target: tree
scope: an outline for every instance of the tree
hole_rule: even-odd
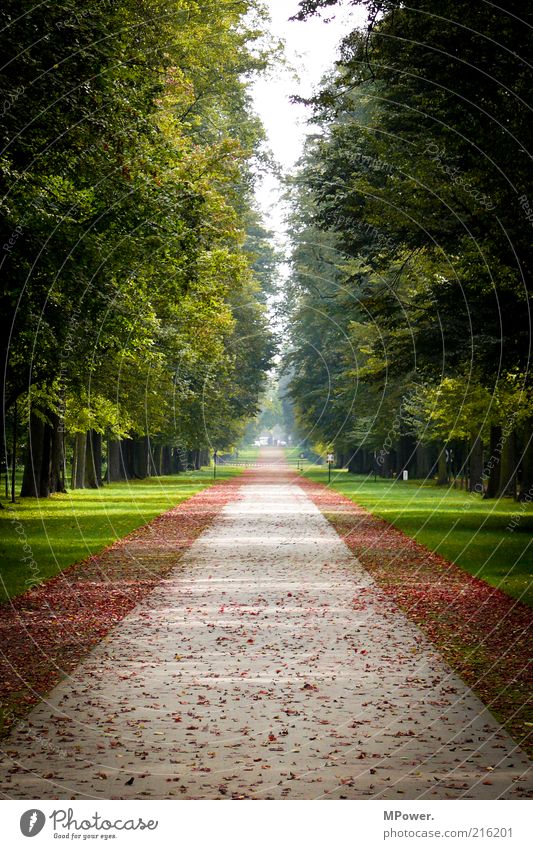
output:
[[[388,439],[399,460],[410,437],[401,399],[412,398],[412,385],[433,386],[448,435],[457,429],[447,416],[445,396],[452,384],[459,393],[475,385],[490,396],[493,409],[506,394],[507,375],[514,375],[522,395],[513,395],[513,417],[520,421],[529,395],[531,241],[528,223],[515,187],[531,182],[531,159],[527,155],[527,66],[531,52],[522,21],[512,15],[516,4],[507,4],[494,14],[483,4],[469,5],[421,0],[407,6],[393,1],[369,3],[368,32],[353,31],[344,41],[336,68],[312,103],[317,132],[298,177],[312,201],[301,192],[295,203],[305,212],[315,245],[329,237],[338,253],[330,259],[329,279],[336,279],[337,291],[328,294],[322,285],[301,295],[291,317],[298,325],[291,335],[300,340],[291,356],[303,361],[304,346],[323,335],[322,353],[338,364],[334,385],[359,381],[352,416],[336,411],[328,428],[330,439],[336,427],[379,452]],[[339,321],[348,340],[340,346],[353,365],[342,364],[342,351],[336,355],[331,333],[317,333],[316,320],[310,318],[309,304],[328,303],[327,314],[337,320],[339,304],[346,300],[346,291],[354,298]],[[518,467],[511,457],[518,433],[504,441],[505,459],[492,465],[498,494],[514,492],[514,481],[505,468]],[[327,377],[315,366],[305,383],[296,372],[291,385],[298,408],[313,391],[323,397]],[[479,480],[480,452],[486,432],[468,434]],[[300,18],[336,4],[324,1],[300,3]],[[308,250],[308,277],[320,273],[325,261]],[[525,421],[518,429],[526,457],[530,440]],[[490,417],[492,429],[502,427],[497,415]],[[430,428],[437,448],[436,421],[433,417]]]
[[[3,330],[4,417],[18,399],[29,405],[32,439],[28,440],[24,493],[45,496],[63,458],[56,449],[66,421],[74,462],[74,484],[99,485],[102,436],[109,447],[108,463],[117,475],[152,473],[163,454],[163,439],[176,446],[186,437],[175,425],[174,407],[188,404],[198,412],[189,421],[199,440],[205,411],[194,391],[202,373],[224,371],[230,381],[233,363],[243,359],[250,344],[234,337],[242,299],[251,301],[247,320],[257,338],[248,374],[249,397],[241,386],[226,421],[254,409],[249,396],[260,387],[271,344],[260,305],[265,296],[253,279],[252,265],[267,250],[263,244],[253,255],[244,245],[252,221],[260,240],[266,238],[251,202],[253,182],[251,165],[264,135],[251,109],[247,88],[250,77],[267,63],[271,46],[263,36],[265,21],[260,6],[250,0],[174,4],[171,10],[159,0],[82,8],[73,0],[15,9],[9,1],[4,7],[3,47],[9,59],[0,82],[5,92],[17,91],[3,117],[1,227],[10,249],[4,263]],[[184,364],[188,375],[197,370],[187,385],[177,374]]]

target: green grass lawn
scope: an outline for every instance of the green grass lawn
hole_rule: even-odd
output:
[[[532,568],[533,564],[533,504],[521,505],[509,499],[483,501],[478,495],[473,495],[451,488],[438,488],[431,482],[377,480],[332,469],[331,487],[369,510],[374,514],[385,519],[428,548],[455,563],[471,574],[533,606]],[[306,460],[304,472],[312,480],[327,484],[327,469],[311,465]],[[513,515],[517,516],[515,529],[510,528]]]
[[[251,463],[256,461],[259,453],[259,448],[255,446],[247,446],[238,448],[238,457],[234,459],[235,464]],[[223,461],[229,465],[231,465],[232,460]]]
[[[108,485],[98,490],[78,490],[44,499],[17,499],[17,503],[0,511],[0,602],[27,590],[26,580],[33,574],[29,563],[31,556],[37,564],[39,575],[44,580],[55,575],[61,570],[91,554],[95,554],[114,541],[122,537],[211,484],[213,480],[213,468],[195,472],[159,478],[152,478]],[[240,474],[239,468],[217,468],[217,482]]]

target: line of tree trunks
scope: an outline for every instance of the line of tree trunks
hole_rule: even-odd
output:
[[[86,435],[86,452],[85,475],[85,488],[96,489],[100,487],[102,479],[102,435],[94,430],[89,430]]]
[[[132,439],[115,440],[108,434],[106,441],[107,459],[106,481],[110,483],[151,476],[170,475],[192,469],[197,470],[210,464],[210,453],[208,448],[197,448],[188,450],[163,444],[153,444],[148,436]],[[45,415],[36,410],[31,410],[28,439],[21,492],[22,497],[46,497],[52,493],[66,492],[66,481],[65,434],[62,420],[57,414],[49,412]],[[75,433],[72,439],[72,460],[70,484],[72,489],[97,489],[103,484],[103,454],[102,435],[94,430]]]
[[[61,422],[58,416],[52,413],[44,414],[32,408],[30,414],[28,441],[21,491],[21,497],[38,497],[45,498],[49,496],[51,492],[65,492],[64,475],[63,435]],[[11,462],[16,463],[16,457]]]
[[[524,445],[521,458],[521,472],[520,489],[518,497],[520,501],[533,501],[533,419],[527,423],[524,435]]]
[[[83,489],[85,485],[86,451],[87,447],[87,437],[85,432],[77,432],[74,437],[73,454],[71,477],[71,485],[72,489]]]
[[[172,451],[172,473],[180,473],[186,471],[187,467],[187,453],[184,448],[179,447],[175,447]]]
[[[161,475],[172,475],[172,451],[171,446],[165,445],[162,447],[161,466]]]
[[[107,443],[107,471],[106,478],[108,483],[119,482],[126,480],[126,476],[123,461],[122,463],[121,441],[117,440],[113,440],[108,434]]]
[[[427,479],[430,475],[434,460],[432,454],[432,448],[430,445],[417,442],[415,450],[415,470],[414,474],[417,479]]]
[[[192,449],[187,452],[188,467],[194,470],[200,470],[200,449]]]
[[[65,447],[63,423],[58,414],[50,414],[51,426],[51,447],[50,470],[50,493],[62,492],[66,492],[65,469]]]
[[[497,493],[497,497],[511,497],[516,498],[517,484],[516,445],[516,435],[514,430],[502,436],[502,443],[500,466],[500,473]]]
[[[438,456],[437,467],[437,486],[445,486],[449,483],[448,472],[447,451],[445,446],[441,444]]]
[[[479,432],[471,437],[469,461],[468,491],[473,492],[483,493],[483,443]]]
[[[485,498],[492,498],[496,497],[499,487],[500,473],[500,456],[501,450],[502,428],[499,426],[491,426],[490,430],[489,457],[485,469],[485,474],[488,474],[485,493]]]
[[[21,496],[26,497],[44,497],[45,493],[42,490],[42,477],[44,446],[44,421],[32,408],[30,412],[28,443],[21,492]]]

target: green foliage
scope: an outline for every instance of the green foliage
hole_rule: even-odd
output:
[[[532,184],[532,158],[525,156],[528,88],[526,68],[532,52],[522,21],[512,15],[494,14],[482,4],[420,0],[407,6],[394,0],[368,3],[368,32],[353,31],[344,39],[336,67],[311,103],[317,131],[310,139],[291,192],[295,211],[292,288],[287,303],[289,338],[285,360],[301,434],[350,454],[358,447],[379,451],[386,440],[414,436],[425,441],[471,441],[477,432],[487,441],[489,427],[511,420],[525,431],[520,450],[526,451],[531,392],[530,366],[532,238],[517,187]],[[301,19],[335,4],[334,0],[299,3]]]
[[[261,6],[252,0],[165,3],[159,0],[85,6],[74,0],[35,5],[8,1],[2,11],[5,26],[0,42],[8,61],[0,75],[3,93],[20,92],[4,110],[1,130],[3,142],[0,213],[3,242],[15,241],[3,259],[6,285],[2,298],[2,368],[7,410],[20,397],[43,409],[50,402],[65,419],[69,435],[88,428],[120,438],[127,435],[165,437],[169,444],[194,447],[232,440],[254,413],[273,347],[262,304],[273,285],[275,258],[253,203],[253,167],[265,134],[250,105],[249,80],[269,63],[273,48],[265,34],[266,19]],[[206,402],[205,379],[217,388]]]

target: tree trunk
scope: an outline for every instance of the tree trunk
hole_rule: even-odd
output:
[[[86,437],[86,457],[85,480],[85,487],[92,489],[98,489],[101,483],[101,435],[93,430],[88,430]]]
[[[487,466],[484,470],[484,476],[488,475],[487,485],[484,498],[494,498],[499,490],[500,470],[500,464],[501,448],[500,441],[502,438],[502,429],[498,426],[491,426],[490,433],[490,455]]]
[[[188,468],[196,470],[200,470],[200,450],[197,448],[188,451]]]
[[[8,495],[8,463],[7,456],[8,452],[7,445],[7,436],[5,427],[6,421],[6,414],[7,410],[2,410],[3,414],[0,417],[0,475],[5,476],[6,486],[6,499]],[[4,506],[0,504],[0,509]],[[12,464],[13,466],[14,459],[13,458]]]
[[[397,456],[398,462],[396,471],[399,478],[402,478],[402,473],[404,470],[408,470],[410,476],[414,476],[415,472],[416,445],[412,437],[403,433],[399,439]]]
[[[66,492],[65,479],[64,435],[63,422],[57,414],[51,414],[50,418],[52,423],[51,442],[50,481],[50,493]]]
[[[159,478],[162,474],[163,445],[158,444],[160,445],[154,446],[152,454],[153,458],[154,474]]]
[[[15,503],[16,474],[17,452],[18,421],[18,405],[16,399],[13,408],[13,421],[11,463],[11,503]],[[5,437],[5,431],[4,433],[4,439]],[[7,467],[6,469],[6,475],[7,473]]]
[[[525,444],[523,452],[521,465],[522,471],[520,483],[519,501],[533,501],[533,422],[530,422],[525,434]]]
[[[135,443],[133,439],[127,438],[129,439],[124,439],[119,443],[120,447],[120,457],[123,475],[125,479],[131,479],[136,477],[135,468]]]
[[[173,449],[172,460],[172,471],[176,473],[180,473],[186,471],[187,465],[187,452],[182,448],[178,447]]]
[[[85,432],[79,432],[75,434],[72,474],[72,489],[83,489],[85,486],[86,450],[87,437]]]
[[[40,497],[47,498],[50,494],[50,476],[52,427],[47,421],[44,425],[43,436],[43,447],[40,480],[39,493]]]
[[[479,433],[471,436],[469,464],[468,491],[483,494],[483,443]]]
[[[162,475],[170,475],[172,472],[171,464],[172,466],[172,452],[170,446],[162,446],[161,472]]]
[[[420,442],[417,442],[415,452],[416,467],[414,473],[416,478],[421,479],[426,479],[430,476],[431,470],[431,460],[430,447]]]
[[[126,478],[121,453],[121,442],[117,440],[113,440],[108,437],[107,444],[107,479],[108,483],[123,481]]]
[[[348,460],[347,468],[349,472],[353,474],[357,474],[361,472],[361,460],[362,458],[361,449],[357,448],[351,455]]]
[[[390,477],[390,472],[392,467],[391,460],[390,451],[387,451],[383,453],[378,453],[376,464],[376,468],[377,472],[380,477],[386,478]]]
[[[437,476],[437,486],[445,486],[449,483],[448,474],[448,465],[446,452],[446,448],[443,444],[439,451],[438,459]]]
[[[43,420],[37,416],[32,409],[30,413],[29,432],[29,441],[25,461],[22,485],[20,493],[22,497],[40,497],[40,492],[42,469],[45,428]]]
[[[139,478],[143,479],[149,476],[151,463],[150,456],[150,446],[148,436],[143,437],[133,441],[134,468],[135,476]]]
[[[509,497],[516,498],[517,473],[516,456],[516,435],[514,430],[504,436],[501,456],[500,469],[500,479],[497,497]]]

